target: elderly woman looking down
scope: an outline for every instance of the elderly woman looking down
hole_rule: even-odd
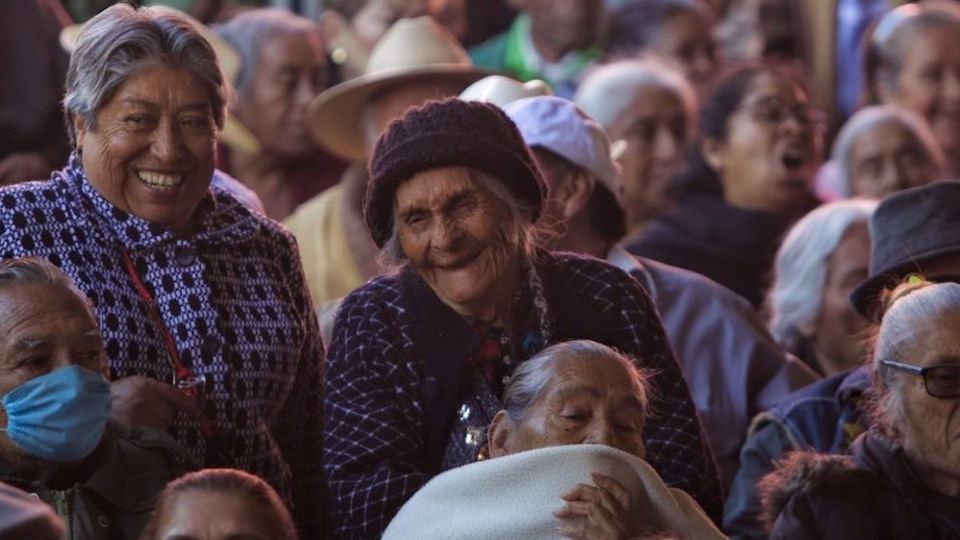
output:
[[[338,535],[367,537],[379,534],[405,500],[436,473],[477,459],[487,426],[501,406],[502,389],[516,366],[549,343],[572,339],[591,339],[631,353],[657,372],[651,382],[658,396],[652,406],[661,413],[644,427],[643,437],[651,463],[670,485],[687,490],[706,507],[715,509],[717,490],[716,475],[686,385],[649,298],[627,274],[602,262],[570,255],[551,255],[533,246],[533,228],[544,201],[543,177],[513,123],[496,106],[453,99],[425,104],[393,122],[379,140],[370,163],[371,176],[364,215],[374,239],[399,266],[398,271],[367,283],[344,300],[334,327],[325,391],[325,439],[322,460],[330,483],[329,502]]]
[[[894,106],[871,106],[862,109],[849,119],[839,133],[833,145],[832,158],[837,167],[837,190],[842,197],[862,197],[879,199],[893,192],[921,185],[942,178],[945,162],[944,154],[926,122],[920,117],[904,109]]]
[[[771,538],[956,538],[960,533],[960,344],[960,285],[953,283],[932,284],[915,275],[889,294],[873,352],[872,369],[877,425],[852,444],[850,457],[818,457],[807,454],[795,454],[782,470],[764,480],[760,490],[766,493],[771,517],[776,517]]]
[[[861,199],[831,203],[815,210],[800,220],[788,233],[776,256],[773,283],[768,298],[771,332],[779,344],[823,375],[829,376],[857,367],[865,360],[867,351],[864,340],[867,321],[854,310],[848,301],[851,291],[867,276],[870,259],[870,239],[868,223],[877,205],[875,201]]]
[[[688,494],[667,487],[643,459],[645,453],[641,432],[649,412],[648,377],[627,357],[602,344],[584,339],[550,345],[519,366],[505,390],[504,409],[498,412],[488,430],[491,459],[447,471],[433,479],[404,506],[383,535],[386,540],[405,538],[554,538],[559,534],[568,538],[615,539],[667,531],[681,534],[686,538],[720,538],[720,534]]]
[[[114,420],[168,430],[205,466],[234,466],[263,476],[290,503],[305,535],[319,534],[319,376],[322,348],[292,236],[275,223],[249,210],[227,193],[210,186],[218,130],[223,123],[228,89],[213,50],[188,20],[165,8],[136,9],[122,3],[107,9],[84,26],[68,70],[65,104],[75,151],[66,168],[53,174],[49,182],[28,183],[0,190],[0,257],[42,256],[59,266],[94,302],[109,362]]]

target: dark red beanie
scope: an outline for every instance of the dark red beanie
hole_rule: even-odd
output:
[[[393,224],[394,195],[399,185],[420,172],[441,167],[458,166],[470,167],[486,173],[498,180],[522,201],[533,208],[533,221],[539,217],[546,194],[546,185],[539,169],[517,128],[505,113],[494,105],[451,98],[440,101],[430,101],[420,107],[410,109],[400,118],[392,122],[378,140],[369,163],[370,178],[364,203],[364,217],[374,240],[380,248],[389,239]]]

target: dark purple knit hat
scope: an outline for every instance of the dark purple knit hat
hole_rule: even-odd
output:
[[[498,180],[521,200],[533,208],[533,221],[539,217],[546,194],[546,186],[542,174],[515,125],[504,112],[494,105],[451,98],[440,101],[431,101],[419,107],[410,109],[400,118],[392,122],[378,140],[369,163],[370,178],[364,203],[364,217],[375,243],[382,248],[392,232],[394,196],[398,186],[418,173],[431,169],[450,166],[470,167],[486,173]]]

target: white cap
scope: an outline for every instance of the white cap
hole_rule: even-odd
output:
[[[553,95],[548,85],[540,80],[533,80],[524,83],[511,78],[500,75],[492,75],[479,80],[468,87],[459,95],[462,100],[488,102],[503,108],[506,104],[523,98]]]
[[[590,117],[569,100],[551,96],[541,96],[516,100],[502,107],[517,126],[527,145],[533,148],[539,147],[547,149],[588,171],[620,201],[623,191],[621,168],[611,156],[611,143],[602,126]]]

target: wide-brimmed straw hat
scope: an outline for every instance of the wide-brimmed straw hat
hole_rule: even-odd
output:
[[[330,88],[315,98],[310,107],[311,128],[314,139],[334,154],[346,159],[357,160],[365,159],[367,155],[361,113],[368,99],[389,87],[402,83],[417,81],[442,80],[462,83],[463,87],[495,72],[474,67],[465,51],[451,34],[428,16],[398,20],[380,40],[371,53],[363,75]]]
[[[923,264],[932,259],[949,255],[960,254],[960,181],[939,181],[924,186],[908,189],[892,194],[881,202],[869,223],[872,247],[869,276],[852,291],[850,298],[851,304],[861,315],[878,323],[883,313],[880,307],[880,294],[884,289],[893,287],[908,274],[915,272],[922,273]]]

